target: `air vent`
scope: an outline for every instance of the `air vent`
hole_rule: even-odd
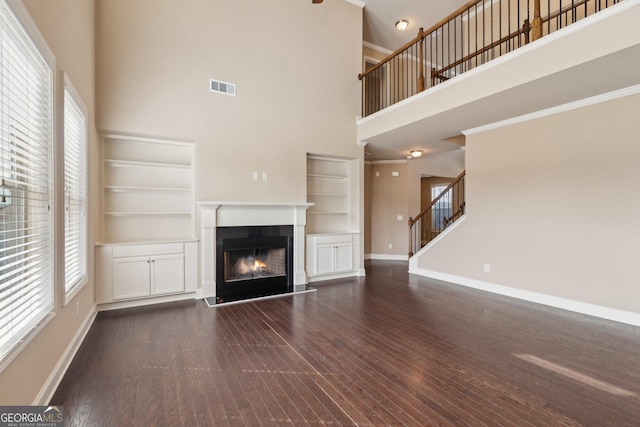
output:
[[[210,79],[210,91],[213,92],[220,93],[232,96],[236,96],[236,85],[232,83],[225,82],[212,79]]]

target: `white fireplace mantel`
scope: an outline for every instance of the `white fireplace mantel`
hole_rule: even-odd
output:
[[[306,211],[313,203],[261,202],[227,202],[201,201],[197,203],[200,211],[201,263],[201,280],[202,298],[215,297],[216,289],[216,227],[235,226],[294,225],[294,250],[293,273],[294,292],[306,291],[307,277],[305,269],[305,241]]]

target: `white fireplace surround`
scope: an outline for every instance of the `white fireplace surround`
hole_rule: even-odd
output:
[[[216,227],[231,226],[293,225],[294,230],[293,243],[294,247],[293,262],[293,276],[294,292],[306,291],[307,285],[307,275],[305,269],[305,243],[306,211],[313,203],[297,203],[275,202],[271,203],[255,202],[221,202],[201,201],[197,203],[200,210],[201,276],[202,298],[216,297]]]

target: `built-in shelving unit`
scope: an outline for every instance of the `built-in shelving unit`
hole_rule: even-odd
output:
[[[141,304],[140,300],[161,302],[195,296],[197,281],[197,242],[195,236],[195,194],[194,190],[195,172],[194,143],[109,134],[102,136],[102,212],[103,218],[102,241],[97,245],[96,262],[97,302],[115,308]]]
[[[315,205],[308,210],[307,230],[309,234],[313,234],[349,232],[353,230],[352,181],[353,168],[351,160],[336,158],[309,155],[307,159],[307,201]]]
[[[307,270],[310,281],[322,280],[359,274],[360,246],[358,181],[359,165],[357,160],[314,155],[307,155],[307,202],[315,204],[307,210]]]
[[[104,135],[102,140],[103,144],[103,243],[133,243],[195,239],[194,221],[194,145],[190,143],[117,135]]]

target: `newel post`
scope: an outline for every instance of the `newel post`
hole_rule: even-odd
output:
[[[413,220],[410,216],[408,221],[409,229],[409,253],[408,255],[410,259],[413,255],[413,234],[412,232]]]
[[[424,56],[424,37],[423,28],[421,27],[418,32],[419,42],[419,65],[418,88],[418,92],[421,92],[425,90],[425,86],[424,84],[425,80],[424,67],[425,69]]]
[[[534,15],[532,25],[532,42],[542,37],[542,33],[543,27],[542,19],[540,13],[541,4],[540,0],[534,0]]]

